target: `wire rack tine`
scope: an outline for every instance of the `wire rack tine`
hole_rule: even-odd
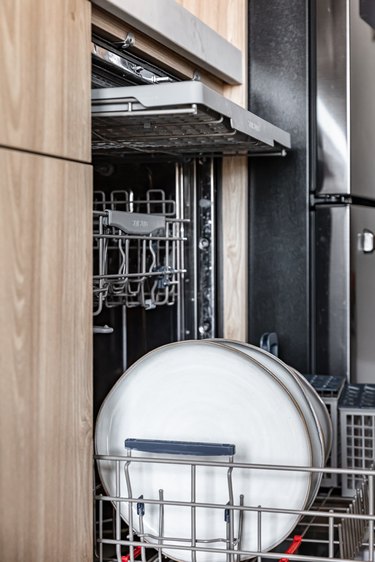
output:
[[[201,551],[211,551],[214,557],[239,562],[247,551],[243,550],[243,530],[248,512],[257,514],[257,550],[253,555],[259,560],[263,558],[276,558],[275,552],[267,553],[262,551],[262,528],[264,524],[264,513],[272,513],[272,508],[268,507],[245,505],[244,496],[240,494],[238,505],[234,504],[233,484],[236,471],[236,463],[232,461],[227,463],[181,461],[177,459],[129,456],[112,457],[100,456],[97,462],[111,462],[115,464],[116,498],[100,494],[95,489],[95,495],[98,503],[97,532],[97,550],[99,558],[103,559],[103,547],[113,545],[116,549],[117,560],[121,560],[121,549],[128,545],[130,562],[139,554],[143,562],[149,558],[149,548],[157,550],[155,555],[160,562],[164,553],[168,554],[168,549],[181,548],[189,552],[189,559],[193,562],[201,561]],[[372,482],[375,472],[359,470],[357,476],[363,480],[361,486],[353,498],[343,498],[332,493],[320,494],[316,502],[310,511],[301,511],[306,518],[297,527],[302,529],[302,541],[312,545],[320,545],[326,549],[326,555],[313,555],[279,554],[280,558],[308,562],[321,562],[354,560],[360,548],[368,548],[369,560],[373,551],[374,491]],[[181,464],[190,467],[191,490],[190,495],[190,502],[173,501],[173,498],[165,499],[165,492],[161,488],[157,493],[157,501],[141,497],[134,498],[131,480],[131,466],[133,462],[144,463],[145,468],[150,464],[161,461],[165,464]],[[197,503],[197,469],[199,465],[221,469],[227,465],[227,479],[228,502],[221,507],[225,512],[222,537],[199,537],[198,514],[203,511],[215,507],[210,504]],[[179,509],[189,509],[191,514],[190,537],[169,536],[166,527],[165,511],[170,509],[168,505],[180,505]],[[114,500],[117,506],[126,505],[128,528],[125,540],[121,531],[120,509],[115,509],[115,523],[113,539],[104,532],[103,505]],[[158,529],[154,535],[145,531],[145,514],[148,504],[154,505],[158,512]],[[126,485],[126,497],[121,497],[120,467],[122,463]],[[262,469],[256,465],[245,465],[239,463],[240,470]],[[285,471],[286,467],[275,466],[271,469]],[[348,474],[355,475],[352,469],[347,469]],[[283,513],[283,509],[275,508],[275,512]],[[298,467],[303,471],[310,470],[303,467]],[[292,472],[296,472],[296,467],[291,468]],[[236,527],[237,537],[233,534]],[[135,518],[135,506],[138,510]],[[344,469],[337,469],[340,474]]]

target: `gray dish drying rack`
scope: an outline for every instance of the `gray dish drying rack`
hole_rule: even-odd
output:
[[[94,309],[94,317],[103,311],[103,306],[110,307],[118,306],[152,308],[159,306],[175,304],[179,296],[182,275],[186,272],[184,265],[184,246],[186,239],[184,232],[184,224],[189,221],[180,215],[179,202],[167,198],[163,189],[149,189],[144,200],[135,200],[132,190],[114,190],[107,197],[103,191],[95,191],[94,196],[94,246],[96,270],[93,277]]]
[[[305,378],[314,388],[320,396],[328,411],[331,419],[333,432],[333,439],[332,446],[329,458],[326,463],[328,467],[334,468],[340,466],[339,411],[339,401],[342,394],[346,382],[346,378],[341,376],[303,374]],[[338,487],[340,479],[338,473],[324,473],[322,480],[322,486],[331,487]],[[342,466],[348,466],[346,463]],[[359,467],[365,468],[364,465]]]
[[[352,468],[367,468],[371,466],[374,461],[375,451],[375,385],[371,384],[349,384],[345,388],[340,401],[339,407],[340,427],[341,449],[341,459],[342,465]],[[346,495],[351,495],[355,490],[358,485],[358,478],[354,475],[350,475],[344,474],[342,478],[342,492]]]
[[[312,468],[291,466],[236,463],[234,459],[234,445],[227,445],[129,439],[125,441],[124,454],[119,456],[96,455],[96,462],[109,464],[116,475],[116,491],[111,497],[98,485],[95,489],[96,514],[95,531],[96,559],[100,561],[130,562],[136,560],[161,562],[166,559],[168,549],[185,551],[192,562],[199,562],[200,552],[212,553],[212,558],[233,562],[253,558],[260,562],[264,559],[286,562],[290,560],[309,562],[347,562],[351,560],[374,560],[374,487],[375,469]],[[296,510],[251,505],[243,496],[235,497],[233,492],[232,477],[236,469],[249,470],[249,478],[254,470],[269,470],[277,473],[290,472],[321,472],[342,475],[354,475],[362,481],[352,498],[337,497],[333,489],[319,494],[310,509]],[[190,501],[183,502],[164,497],[163,490],[159,490],[159,499],[149,499],[142,496],[134,497],[132,493],[131,468],[134,463],[142,463],[146,468],[148,463],[164,463],[172,465],[186,465],[190,467],[191,480],[190,484],[191,494]],[[210,504],[198,502],[196,496],[197,470],[198,466],[208,466],[227,471],[228,502],[224,504]],[[262,517],[267,513],[278,513],[298,516],[299,522],[291,536],[274,550],[266,552],[261,549]],[[164,531],[164,513],[168,506],[182,506],[190,510],[191,518],[190,529],[185,530],[189,537],[166,537]],[[198,510],[223,510],[223,535],[212,540],[200,539],[196,523]],[[257,550],[247,551],[241,548],[242,523],[247,513],[257,513]],[[144,517],[150,504],[158,505],[159,519],[158,534],[151,536],[144,532]],[[120,506],[126,506],[129,526],[121,519]],[[204,455],[224,457],[228,460],[204,460]],[[121,489],[121,471],[125,471],[126,489]],[[183,455],[202,455],[199,460],[184,459]],[[135,503],[137,507],[136,523],[132,507]],[[142,451],[148,456],[141,456],[134,451]],[[236,526],[233,520],[238,514]],[[301,553],[295,554],[299,547]],[[112,514],[108,518],[108,509]]]

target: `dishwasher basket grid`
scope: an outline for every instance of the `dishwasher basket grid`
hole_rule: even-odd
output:
[[[233,475],[237,469],[249,471],[249,478],[255,470],[269,470],[277,473],[290,472],[324,472],[320,468],[236,463],[230,449],[226,449],[227,461],[183,459],[180,454],[193,454],[192,450],[172,455],[174,449],[168,450],[168,446],[207,446],[202,444],[171,442],[155,442],[167,445],[164,449],[155,449],[148,447],[152,440],[126,440],[126,450],[122,456],[96,455],[96,462],[114,470],[116,485],[115,493],[108,495],[99,485],[95,490],[96,513],[95,530],[96,557],[101,562],[107,561],[126,562],[139,559],[143,562],[168,560],[168,551],[180,551],[183,559],[195,562],[205,553],[210,556],[210,560],[222,560],[234,562],[256,557],[258,562],[263,558],[283,562],[290,560],[313,562],[344,561],[358,559],[374,560],[374,470],[329,468],[323,469],[331,473],[354,475],[362,481],[353,498],[341,498],[334,489],[319,494],[310,509],[300,510],[252,505],[250,500],[233,493]],[[157,498],[135,497],[132,492],[132,466],[136,463],[141,463],[145,470],[153,463],[163,463],[169,466],[184,465],[190,469],[190,501],[182,501],[164,496],[164,490],[158,490]],[[197,469],[208,466],[227,471],[227,503],[203,503],[196,500]],[[261,538],[264,516],[270,513],[296,515],[299,521],[291,536],[275,549],[269,552],[262,550]],[[172,505],[190,510],[190,521],[184,537],[167,536],[164,530],[165,513]],[[222,512],[222,536],[210,539],[199,537],[198,512],[217,509]],[[243,550],[241,542],[244,519],[249,513],[256,514],[255,542],[258,546],[254,551]],[[158,531],[152,535],[145,530],[144,520],[151,505],[156,507],[158,515]],[[126,514],[129,525],[124,522],[120,513],[120,507]],[[134,450],[146,451],[147,456],[134,455]],[[121,474],[125,475],[125,489],[121,489]],[[210,457],[225,453],[206,452]],[[138,447],[141,442],[146,443],[146,448]],[[299,546],[299,554],[294,553]]]
[[[339,466],[339,461],[340,443],[339,439],[340,435],[339,430],[339,414],[338,406],[340,397],[342,393],[346,381],[345,377],[338,376],[305,374],[304,376],[308,382],[312,385],[323,401],[329,413],[332,422],[333,436],[332,446],[329,458],[326,465],[333,468]],[[339,476],[335,473],[324,473],[322,480],[322,486],[331,487],[337,487],[339,484]]]
[[[341,451],[342,465],[349,468],[367,468],[373,465],[375,454],[375,385],[365,384],[349,384],[346,387],[339,404],[341,443]],[[346,496],[350,496],[354,494],[358,484],[358,477],[355,475],[345,474],[342,479],[342,493]]]
[[[122,305],[128,307],[141,307],[149,309],[164,305],[173,305],[177,300],[182,276],[186,271],[184,267],[184,225],[187,221],[180,217],[176,202],[166,198],[165,192],[160,189],[149,189],[144,200],[134,200],[134,192],[122,190],[112,191],[108,199],[103,191],[94,192],[94,235],[95,268],[93,280],[94,306],[94,315],[99,315],[104,306],[111,307]]]

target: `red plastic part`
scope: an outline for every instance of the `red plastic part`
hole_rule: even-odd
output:
[[[292,543],[286,551],[285,554],[295,554],[298,549],[302,541],[302,536],[298,535],[295,535]],[[134,548],[134,558],[137,558],[141,553],[141,546],[140,548],[139,546]],[[130,560],[130,554],[129,554],[125,556],[122,556],[122,562],[129,562]],[[283,558],[278,562],[289,562],[289,558]]]
[[[295,554],[298,549],[302,541],[302,536],[298,535],[294,535],[293,541],[289,547],[286,551],[285,554]],[[289,558],[283,558],[278,562],[289,562]]]
[[[137,558],[141,553],[141,546],[140,548],[139,546],[134,548],[134,558]],[[122,561],[123,562],[129,562],[130,558],[130,554],[124,556],[123,555],[121,559]]]

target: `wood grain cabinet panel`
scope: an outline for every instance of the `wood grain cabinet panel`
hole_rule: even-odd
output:
[[[92,550],[92,443],[91,276],[92,272],[91,249],[91,166],[4,149],[0,149],[0,195],[1,199],[0,240],[0,363],[1,381],[0,404],[0,554],[1,560],[15,562],[45,562],[49,561],[90,562]]]
[[[175,0],[181,5],[188,10],[232,44],[242,51],[242,76],[246,78],[248,74],[247,67],[247,32],[248,0],[216,0],[212,2],[205,0]],[[223,86],[223,93],[234,102],[246,108],[247,96],[247,84],[245,79],[243,84],[236,86]]]
[[[90,161],[90,50],[91,18],[90,3],[86,0],[4,0],[1,4],[0,31],[0,121],[0,145],[82,161]]]

